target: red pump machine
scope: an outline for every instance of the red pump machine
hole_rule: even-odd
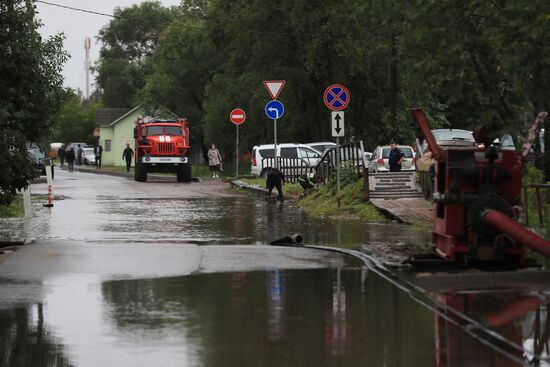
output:
[[[520,211],[523,165],[525,160],[524,154],[511,150],[500,150],[492,146],[485,149],[478,149],[474,147],[439,147],[434,138],[422,110],[413,108],[412,113],[426,139],[435,161],[433,227],[433,243],[438,256],[451,261],[460,260],[466,262],[473,260],[505,262],[525,266],[525,245],[550,257],[550,242],[546,241],[523,227],[517,222]]]

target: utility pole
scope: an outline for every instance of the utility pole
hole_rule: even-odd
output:
[[[86,100],[90,99],[89,98],[89,74],[91,65],[90,64],[90,60],[89,53],[91,45],[91,41],[90,37],[86,37],[84,42],[85,54],[85,74],[86,78],[85,95]]]

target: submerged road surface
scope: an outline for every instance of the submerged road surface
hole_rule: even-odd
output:
[[[469,280],[439,277],[426,279],[424,292],[405,281],[417,276],[373,271],[355,258],[336,253],[305,248],[271,247],[267,242],[299,231],[310,244],[357,249],[370,242],[426,243],[430,236],[425,229],[395,224],[371,224],[350,220],[315,219],[307,216],[294,202],[270,204],[260,199],[237,194],[221,181],[209,180],[199,183],[156,182],[138,183],[125,178],[59,170],[56,174],[54,192],[59,198],[51,209],[41,207],[43,196],[35,196],[35,214],[31,224],[32,244],[0,258],[0,366],[391,366],[502,366],[545,365],[548,355],[548,287],[542,279],[537,288],[506,282],[504,276]],[[46,184],[33,185],[32,194],[46,194]]]

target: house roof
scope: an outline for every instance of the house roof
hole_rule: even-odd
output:
[[[122,116],[126,115],[126,114],[133,109],[127,108],[101,108],[96,110],[95,121],[96,126],[104,125],[108,125],[117,120]]]
[[[106,126],[113,126],[121,120],[130,115],[143,106],[141,104],[131,109],[126,109],[118,108],[120,109],[115,108],[99,109],[96,112],[96,124]],[[110,121],[103,122],[98,124],[98,115],[101,110],[119,110],[120,114],[116,117]],[[172,112],[162,105],[158,105],[155,115],[159,113],[162,114],[167,114],[174,118],[178,118],[178,116]]]

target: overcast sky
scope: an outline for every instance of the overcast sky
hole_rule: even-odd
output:
[[[100,46],[97,42],[96,37],[100,29],[108,23],[112,18],[105,16],[96,15],[62,8],[37,2],[37,17],[42,20],[43,25],[40,29],[41,36],[46,37],[56,33],[63,32],[66,38],[64,45],[65,49],[70,53],[71,57],[67,62],[64,69],[65,86],[75,89],[79,88],[85,93],[85,76],[84,65],[85,57],[84,40],[88,35],[92,40],[90,53],[92,64],[97,60]],[[112,14],[115,7],[125,7],[141,3],[141,0],[43,0],[48,2],[102,13]],[[178,5],[181,0],[159,0],[165,6]],[[93,75],[90,79],[90,93],[95,89]]]

